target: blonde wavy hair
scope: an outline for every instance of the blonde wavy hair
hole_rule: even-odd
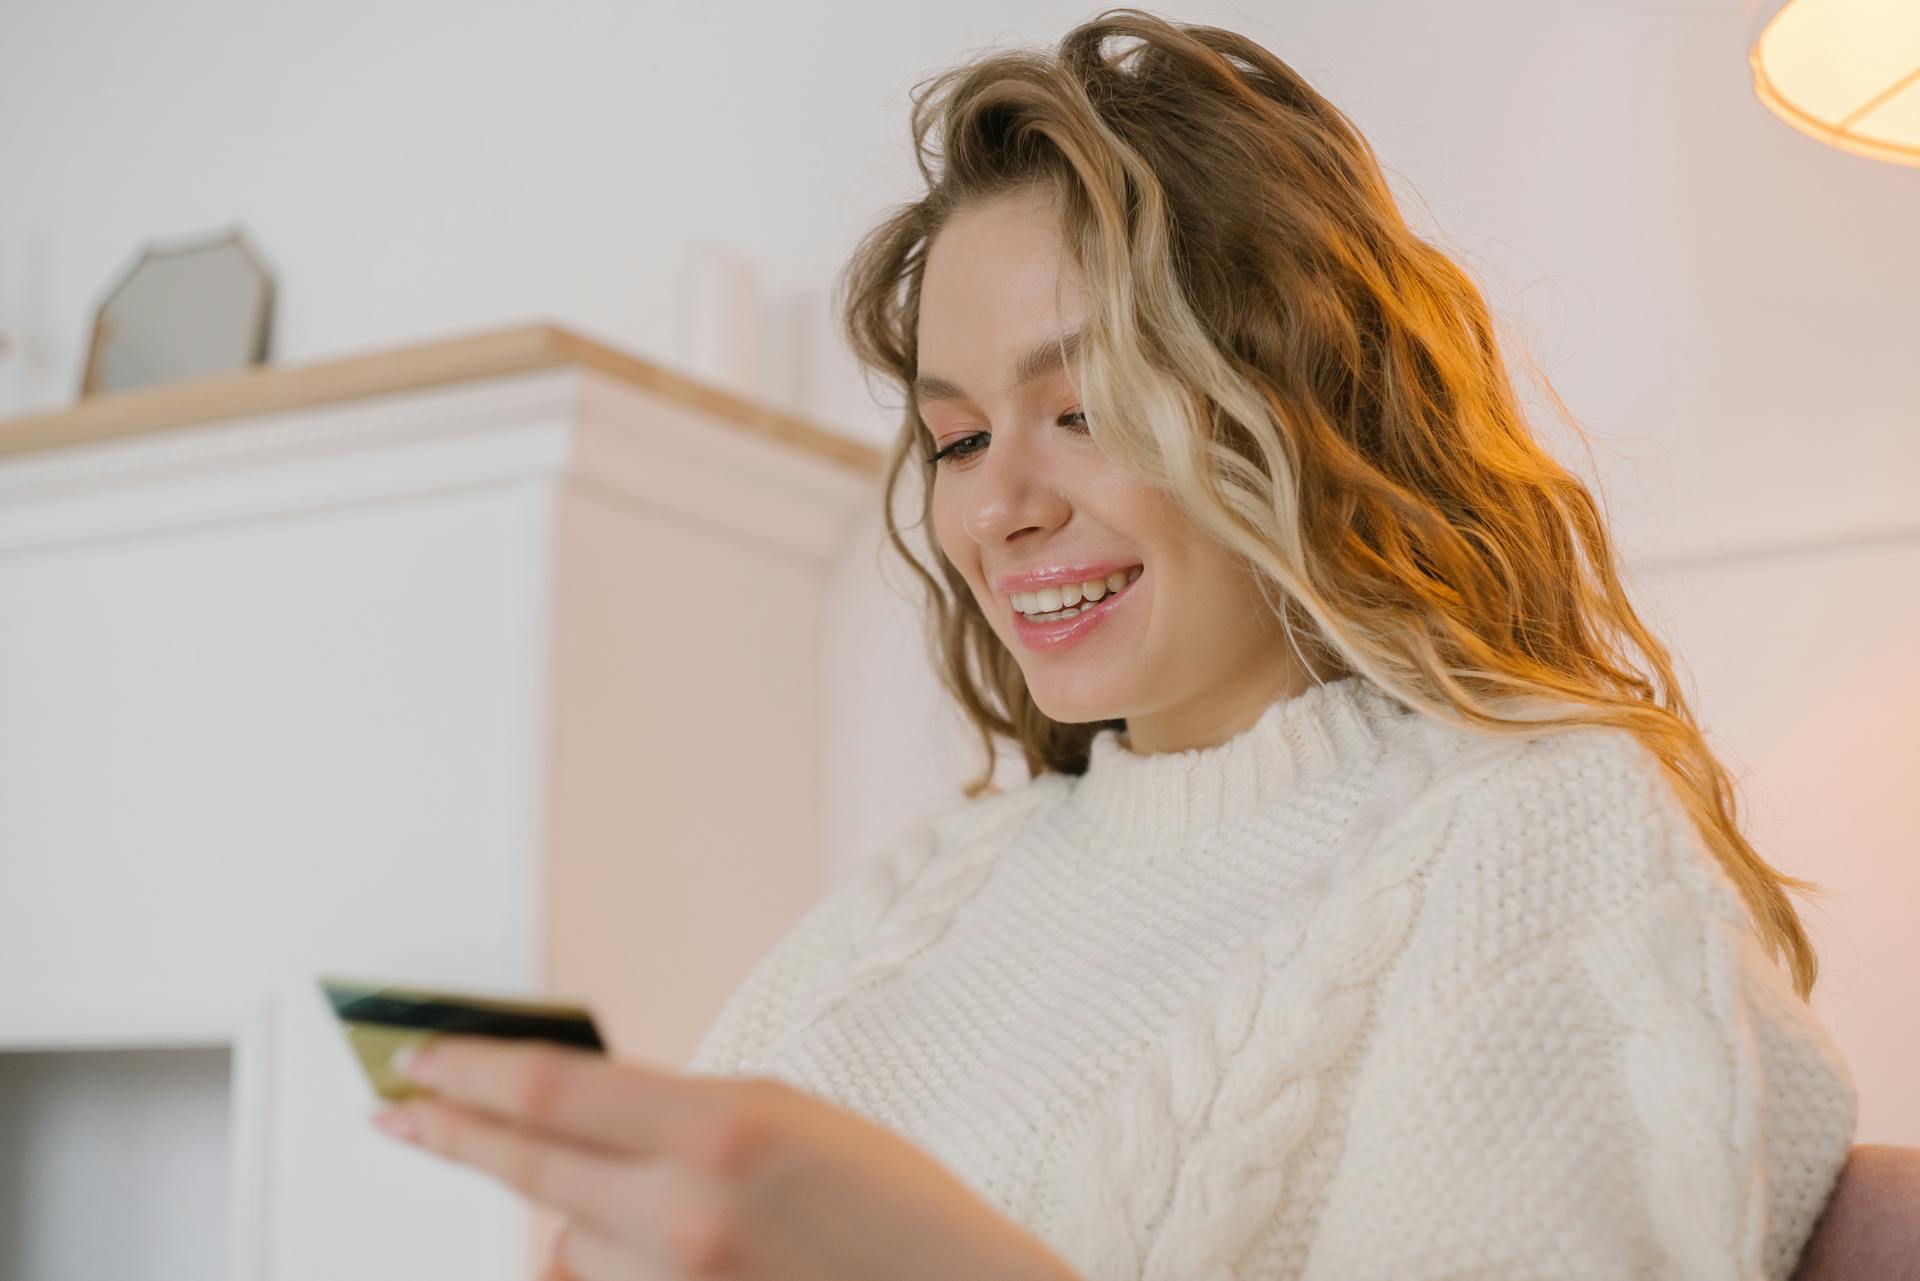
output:
[[[1628,603],[1605,522],[1588,490],[1529,434],[1482,294],[1460,266],[1408,228],[1367,142],[1348,118],[1270,51],[1228,29],[1172,23],[1136,9],[1111,9],[1067,32],[1054,51],[995,51],[915,85],[910,125],[926,195],[899,207],[862,238],[836,284],[835,300],[856,356],[907,397],[885,472],[886,537],[923,585],[937,669],[985,743],[986,767],[967,794],[988,788],[999,738],[1018,743],[1030,774],[1084,771],[1093,734],[1119,722],[1057,723],[1041,712],[960,573],[934,545],[924,563],[906,541],[894,507],[908,459],[919,461],[921,530],[931,501],[931,443],[913,398],[920,283],[930,243],[957,210],[1037,188],[1052,195],[1065,241],[1093,299],[1079,354],[1082,409],[1101,449],[1167,491],[1199,528],[1246,561],[1309,669],[1359,673],[1410,707],[1455,724],[1504,735],[1600,724],[1629,730],[1659,760],[1706,842],[1746,899],[1764,944],[1787,963],[1802,999],[1814,988],[1818,961],[1784,888],[1825,893],[1768,866],[1739,831],[1735,782],[1714,755],[1675,680],[1672,658]],[[1560,714],[1516,720],[1514,700],[1541,700]],[[1558,415],[1578,432],[1562,401],[1547,388]]]

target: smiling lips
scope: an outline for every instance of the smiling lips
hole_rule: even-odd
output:
[[[1013,626],[1016,637],[1029,650],[1052,651],[1076,644],[1113,613],[1119,602],[1131,596],[1130,587],[1143,574],[1143,567],[1137,564],[1130,569],[1115,570],[1104,577],[1050,584],[1030,591],[1008,593],[1013,609]]]
[[[1030,621],[1047,622],[1062,620],[1077,616],[1081,608],[1089,608],[1107,595],[1122,592],[1142,571],[1142,566],[1135,566],[1130,570],[1116,570],[1103,577],[1048,585],[1034,590],[1008,593],[1014,609]]]

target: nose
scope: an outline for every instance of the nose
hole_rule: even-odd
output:
[[[997,431],[968,488],[963,527],[980,546],[994,549],[1055,530],[1066,521],[1072,508],[1048,466],[1043,451],[1026,431]]]

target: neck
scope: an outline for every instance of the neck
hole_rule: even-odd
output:
[[[1240,673],[1202,696],[1166,709],[1127,717],[1124,747],[1136,755],[1151,755],[1216,746],[1242,734],[1276,701],[1295,697],[1332,676],[1316,680],[1295,662],[1290,661],[1249,673]]]
[[[1401,703],[1351,673],[1270,702],[1241,733],[1209,746],[1151,753],[1129,750],[1117,728],[1101,729],[1090,742],[1088,763],[1067,803],[1072,825],[1087,841],[1122,858],[1126,847],[1145,857],[1172,851],[1198,831],[1258,815],[1286,795],[1325,778],[1371,769],[1386,740],[1417,720]]]

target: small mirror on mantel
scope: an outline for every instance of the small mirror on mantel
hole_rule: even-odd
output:
[[[148,246],[98,307],[80,392],[80,398],[239,371],[267,360],[274,280],[260,258],[248,245],[240,228],[219,236],[166,247]]]

